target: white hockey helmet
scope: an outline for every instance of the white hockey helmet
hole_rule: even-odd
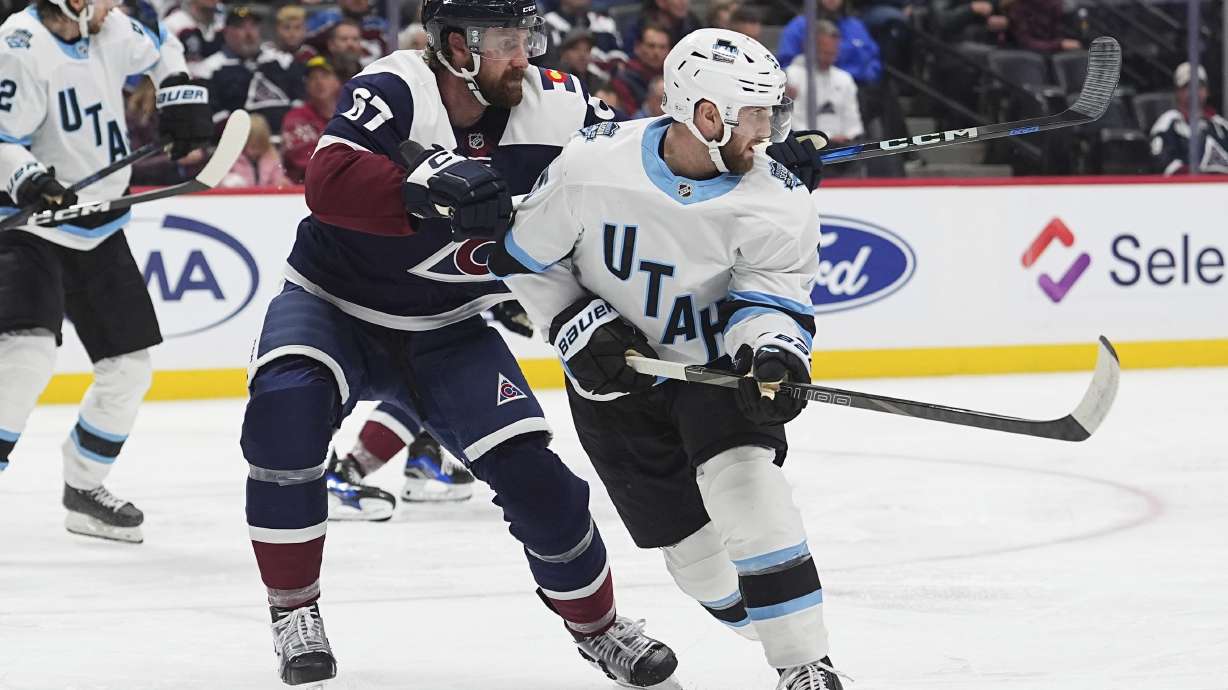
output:
[[[720,172],[727,172],[718,149],[728,143],[735,127],[742,125],[750,136],[769,138],[774,142],[783,141],[789,132],[792,104],[785,95],[786,75],[771,51],[757,41],[743,34],[726,29],[706,28],[689,33],[672,48],[664,63],[664,87],[663,110],[676,121],[686,124],[689,130],[708,146],[710,155]],[[717,107],[726,126],[720,139],[716,141],[707,140],[693,123],[695,108],[704,99]]]
[[[68,0],[48,0],[54,5],[62,11],[69,19],[77,22],[81,33],[81,37],[89,37],[89,23],[93,17],[95,12],[95,4],[94,0],[85,0],[82,8],[80,12],[73,10],[70,5]]]

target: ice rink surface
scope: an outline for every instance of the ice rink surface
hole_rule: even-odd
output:
[[[1124,371],[1115,408],[1094,438],[1082,444],[1052,442],[813,404],[788,428],[792,447],[785,470],[795,485],[823,582],[833,661],[855,679],[849,689],[1226,690],[1228,681],[1228,369]],[[267,609],[244,524],[244,463],[237,444],[243,402],[148,403],[107,485],[146,511],[145,544],[133,546],[72,536],[62,528],[60,443],[76,417],[74,407],[39,407],[0,481],[0,689],[278,688]],[[391,523],[329,525],[321,607],[341,671],[328,689],[602,689],[614,687],[578,658],[561,626],[538,602],[520,552],[483,489],[466,504],[401,507]],[[758,647],[724,629],[674,587],[657,553],[634,549],[577,443],[560,391],[541,395],[556,432],[555,450],[594,487],[593,510],[609,545],[621,613],[649,619],[649,632],[671,644],[680,656],[679,678],[688,690],[767,690],[775,684]],[[1052,375],[856,381],[846,387],[1024,416],[1061,416],[1076,404],[1091,373]],[[375,475],[379,484],[399,494],[399,462]],[[359,420],[352,418],[337,439],[347,449]]]

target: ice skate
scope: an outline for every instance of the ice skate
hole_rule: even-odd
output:
[[[115,496],[101,485],[91,490],[76,489],[66,484],[63,495],[63,506],[68,510],[65,525],[70,533],[130,543],[143,543],[143,536],[140,526],[143,522],[143,513],[130,502]]]
[[[351,455],[341,460],[333,452],[325,475],[328,498],[328,520],[338,520],[385,521],[391,518],[395,510],[396,499],[392,494],[363,482],[364,476],[358,462]]]
[[[633,621],[620,615],[609,630],[599,636],[578,641],[577,646],[582,657],[620,685],[626,687],[649,687],[665,683],[673,674],[677,666],[677,659],[672,650],[663,643],[644,634],[645,620]]]
[[[829,657],[824,657],[817,662],[783,669],[776,690],[843,690],[842,682],[832,666]]]
[[[444,458],[439,444],[425,432],[410,444],[404,472],[406,478],[401,500],[412,502],[463,501],[471,497],[473,493],[474,477],[467,469],[454,461]]]
[[[275,653],[278,659],[280,677],[287,685],[301,685],[320,682],[335,677],[337,672],[336,661],[325,633],[317,602],[309,605],[291,609],[270,606]]]

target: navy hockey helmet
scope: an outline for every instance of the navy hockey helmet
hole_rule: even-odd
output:
[[[470,53],[488,59],[512,59],[523,53],[525,58],[537,57],[545,52],[547,42],[543,20],[539,15],[536,0],[425,0],[422,7],[422,21],[428,37],[428,49],[436,53],[444,52],[447,44],[447,35],[453,31],[462,33]],[[498,32],[499,36],[488,36],[488,29],[519,29],[516,33]]]

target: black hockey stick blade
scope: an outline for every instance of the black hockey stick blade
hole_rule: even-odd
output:
[[[1114,38],[1105,36],[1094,39],[1089,49],[1087,76],[1076,102],[1059,114],[1010,122],[937,132],[840,147],[821,153],[823,164],[836,164],[932,148],[1017,136],[1090,123],[1100,118],[1110,105],[1120,74],[1122,58],[1120,45]]]
[[[1081,401],[1072,413],[1055,420],[1034,420],[834,388],[812,384],[782,383],[778,393],[825,404],[838,405],[1002,432],[1066,441],[1084,441],[1094,433],[1111,409],[1118,387],[1120,366],[1116,352],[1108,340],[1101,335],[1093,378]],[[734,388],[741,378],[726,371],[695,365],[688,365],[630,355],[626,360],[637,372],[673,379]]]
[[[238,110],[231,113],[212,156],[194,179],[178,184],[108,200],[82,202],[61,209],[33,214],[22,224],[48,226],[92,215],[128,208],[137,204],[211,189],[217,186],[242,153],[250,131],[250,117],[246,111]]]

